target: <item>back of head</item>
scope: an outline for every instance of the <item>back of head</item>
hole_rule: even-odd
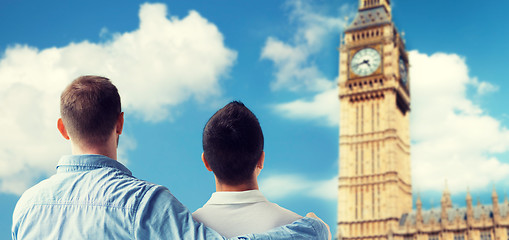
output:
[[[61,101],[60,105],[61,117],[68,133],[72,139],[80,144],[95,145],[105,143],[111,135],[121,111],[120,97],[117,88],[112,84],[110,80],[104,77],[94,76],[81,76],[68,85],[61,95]]]
[[[252,112],[240,102],[235,101],[228,104],[217,112],[210,118],[205,127],[203,133],[203,146],[205,158],[219,181],[231,185],[237,185],[246,183],[252,179],[255,167],[263,152],[264,143],[263,134],[258,120]]]

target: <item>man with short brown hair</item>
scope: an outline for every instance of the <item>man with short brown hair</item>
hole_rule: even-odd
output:
[[[58,129],[64,138],[70,140],[73,155],[62,157],[58,163],[56,174],[27,190],[18,201],[13,214],[12,239],[224,239],[218,233],[193,220],[190,212],[170,192],[167,188],[135,178],[127,168],[116,160],[118,141],[123,129],[124,116],[121,110],[120,97],[116,88],[107,78],[95,76],[84,76],[76,79],[65,89],[61,96],[61,117],[57,122]],[[326,238],[328,232],[325,225],[316,220],[305,218],[294,223],[263,234],[245,236],[244,239],[291,239]]]
[[[123,120],[123,114],[121,111],[121,102],[117,89],[107,78],[95,76],[82,76],[77,79],[62,92],[60,109],[62,122],[59,119],[59,130],[62,131],[65,125],[65,131],[75,137],[74,141],[78,141],[83,145],[100,145],[105,144],[111,134],[111,132],[118,120]],[[114,129],[120,134],[122,129]],[[122,123],[117,126],[121,127]]]

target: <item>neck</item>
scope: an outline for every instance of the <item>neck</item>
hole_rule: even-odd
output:
[[[75,142],[72,142],[72,154],[75,155],[94,154],[106,156],[112,159],[117,160],[117,152],[116,143],[114,144],[109,141],[108,142],[108,143],[98,145],[98,146],[82,144],[79,144]]]
[[[247,183],[240,184],[236,185],[231,185],[223,183],[217,180],[217,177],[216,180],[216,191],[218,192],[235,191],[239,191],[258,190],[259,188],[256,179]]]

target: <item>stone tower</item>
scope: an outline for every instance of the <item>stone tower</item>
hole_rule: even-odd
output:
[[[393,23],[390,0],[360,0],[358,13],[353,21],[346,29],[340,46],[339,77],[340,123],[340,151],[338,203],[338,237],[342,239],[368,239],[372,240],[391,239],[403,213],[411,212],[412,206],[410,156],[410,136],[409,122],[410,100],[408,69],[409,65],[404,41]]]

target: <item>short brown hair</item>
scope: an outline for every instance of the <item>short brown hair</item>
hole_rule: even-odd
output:
[[[121,113],[121,106],[120,97],[117,89],[108,78],[97,76],[81,76],[68,85],[61,95],[61,100],[60,107],[61,117],[69,135],[79,142],[90,144],[102,144],[106,142],[114,128],[118,118]]]

